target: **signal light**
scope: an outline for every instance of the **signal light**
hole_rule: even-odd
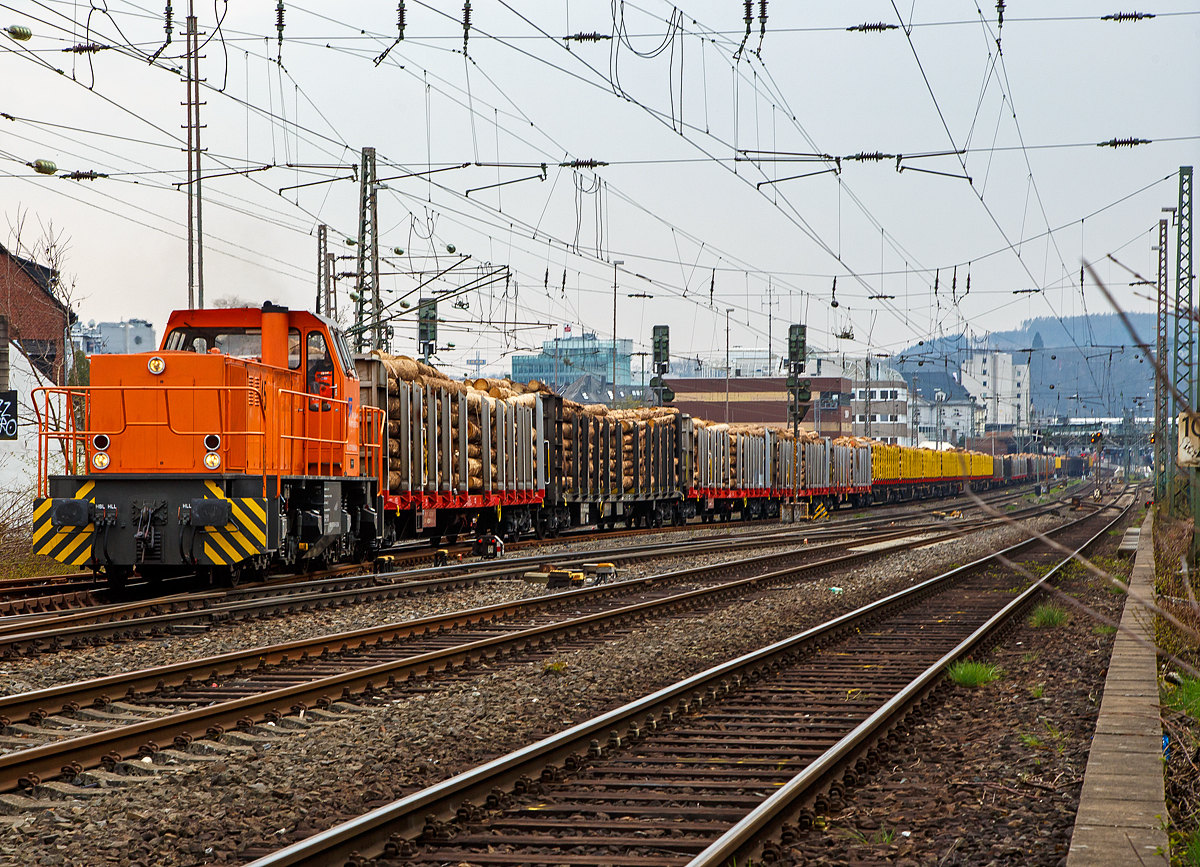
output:
[[[657,325],[653,327],[652,347],[653,353],[653,363],[656,365],[669,363],[669,326],[665,325]]]
[[[788,356],[789,362],[804,364],[806,353],[806,325],[800,324],[793,324],[789,327],[788,344]]]
[[[418,341],[421,346],[428,344],[437,344],[437,326],[438,322],[437,305],[437,300],[433,298],[420,298],[418,306]]]

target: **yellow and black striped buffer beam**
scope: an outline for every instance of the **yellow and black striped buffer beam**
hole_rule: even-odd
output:
[[[54,527],[52,521],[54,498],[36,498],[34,504],[32,542],[32,550],[36,554],[50,557],[62,563],[77,566],[84,566],[92,560],[93,552],[94,524]],[[72,498],[94,502],[94,481],[85,481]]]
[[[231,520],[223,527],[205,527],[196,529],[198,534],[195,555],[199,562],[208,565],[224,566],[233,564],[265,552],[267,543],[266,502],[265,498],[241,497],[227,497],[217,484],[208,481],[206,495],[227,500],[231,503]]]

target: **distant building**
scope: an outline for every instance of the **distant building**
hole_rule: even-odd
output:
[[[730,350],[729,357],[730,378],[755,377],[777,377],[786,372],[779,367],[783,356],[779,353],[770,353],[765,349],[735,347]],[[679,378],[697,378],[706,379],[725,377],[726,357],[723,352],[715,355],[688,357],[676,356],[671,359],[670,375]]]
[[[93,354],[136,353],[154,351],[157,347],[156,333],[154,327],[146,320],[132,318],[127,321],[96,323],[93,319],[85,326],[77,321],[73,326],[71,332],[73,345],[89,355]]]
[[[562,337],[543,342],[541,354],[535,355],[515,355],[512,360],[511,377],[514,381],[525,382],[536,379],[560,391],[583,375],[590,374],[609,384],[612,380],[614,340],[599,340],[594,333],[585,333],[578,337]],[[616,343],[616,385],[628,387],[633,385],[631,366],[633,340],[620,338]]]
[[[8,339],[18,342],[25,356],[53,384],[65,383],[67,361],[65,348],[69,324],[75,317],[56,295],[57,271],[16,255],[0,244],[0,315],[6,318]]]
[[[916,432],[910,441],[917,445],[926,443],[958,445],[976,434],[977,408],[970,395],[948,369],[932,368],[909,375],[909,384],[912,397],[910,415]]]
[[[984,410],[984,431],[1023,431],[1029,427],[1032,404],[1030,394],[1030,368],[1028,364],[1015,363],[1012,354],[996,351],[978,351],[971,354],[961,365],[961,381],[963,386]]]
[[[643,405],[643,392],[640,386],[619,386],[614,390],[607,381],[607,377],[602,377],[591,374],[583,374],[568,385],[561,388],[560,393],[563,398],[584,404],[594,404],[599,403],[629,407]]]
[[[788,392],[785,377],[761,377],[675,378],[669,375],[665,380],[677,395],[672,405],[691,416],[717,422],[758,423],[781,427],[788,427]],[[833,437],[852,433],[850,381],[839,377],[810,377],[812,399],[801,429]]]

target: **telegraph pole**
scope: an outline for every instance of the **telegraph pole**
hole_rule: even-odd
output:
[[[618,334],[617,323],[617,309],[618,276],[617,267],[625,262],[622,260],[613,260],[612,262],[614,270],[613,287],[613,337],[612,360],[612,388],[613,400],[615,404],[617,393],[617,368],[618,346],[617,338]]]
[[[865,422],[864,433],[865,437],[870,438],[872,433],[871,420],[871,366],[870,353],[865,358],[865,417]]]
[[[725,423],[728,424],[730,420],[730,411],[729,407],[730,393],[730,315],[732,308],[726,308],[726,363],[725,367],[726,371],[726,387],[725,410]]]
[[[202,203],[201,157],[202,153],[201,138],[200,107],[204,104],[200,99],[199,56],[199,35],[193,0],[189,0],[186,21],[186,88],[188,165],[187,170],[187,200],[188,222],[187,232],[188,254],[188,304],[190,309],[204,308]]]

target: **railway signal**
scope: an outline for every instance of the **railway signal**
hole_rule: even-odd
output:
[[[657,325],[653,328],[652,339],[652,353],[654,377],[650,380],[650,385],[657,397],[657,406],[674,400],[676,393],[666,385],[663,377],[669,370],[669,325]]]
[[[798,433],[798,426],[806,417],[811,399],[811,380],[799,378],[805,369],[806,347],[806,324],[791,324],[788,329],[788,373],[787,384],[789,395],[788,420],[793,424],[794,433]]]
[[[788,360],[791,365],[799,364],[798,372],[804,372],[806,356],[806,324],[793,324],[789,327],[788,346]]]
[[[653,353],[653,361],[656,373],[667,372],[659,369],[659,365],[665,365],[669,370],[669,325],[655,325],[653,329],[652,345]]]
[[[436,352],[438,315],[436,298],[421,298],[418,307],[418,344],[427,364],[430,356]]]

